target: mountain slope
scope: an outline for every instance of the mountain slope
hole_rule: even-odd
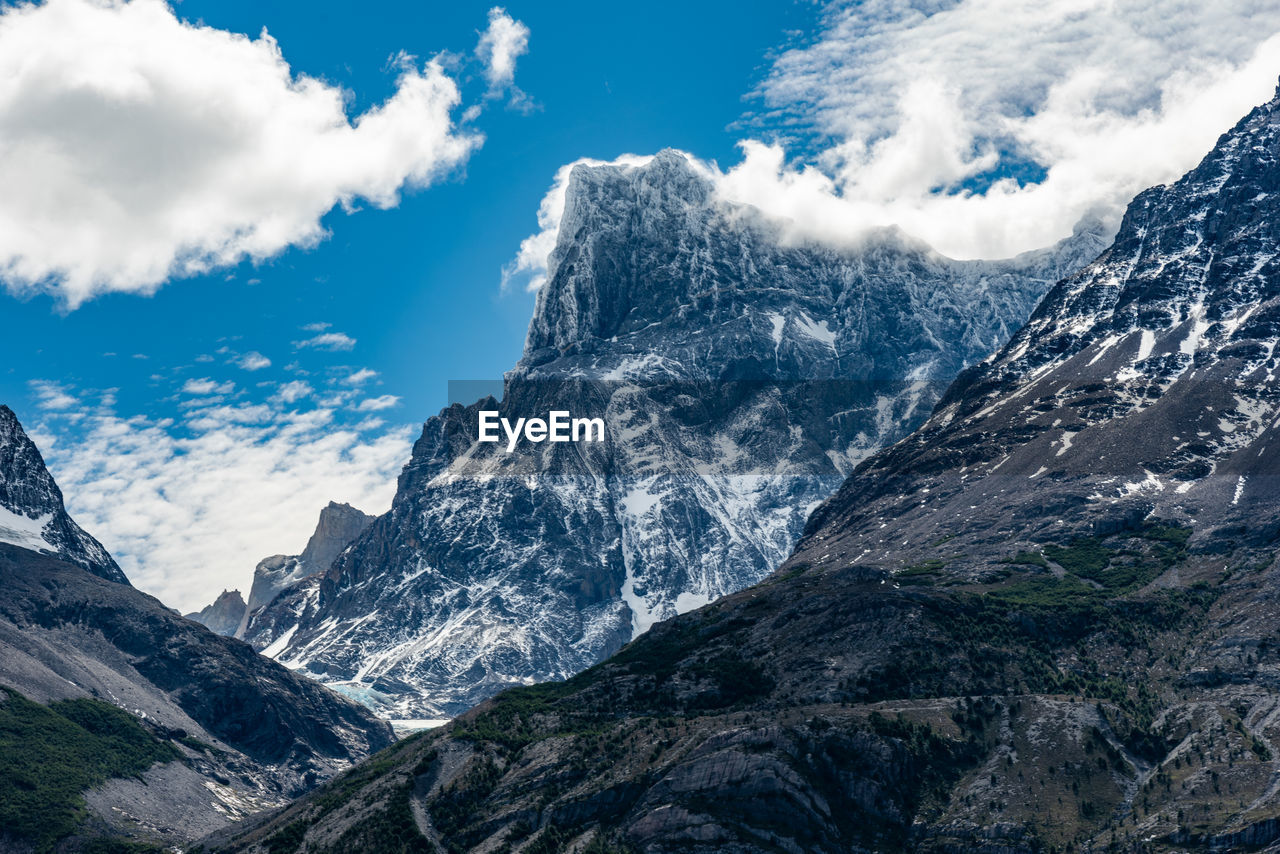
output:
[[[766,577],[790,552],[811,509],[833,492],[855,464],[919,423],[952,377],[965,365],[984,356],[1020,324],[1051,280],[1093,258],[1102,247],[1095,224],[1057,247],[1003,262],[953,262],[893,231],[878,232],[847,252],[783,243],[777,225],[749,208],[727,206],[714,199],[712,182],[682,155],[668,150],[641,168],[581,167],[573,172],[548,282],[539,294],[523,358],[505,380],[501,400],[454,406],[426,422],[390,509],[321,576],[298,581],[255,617],[244,637],[270,655],[404,718],[454,715],[507,685],[568,676],[600,660],[659,620],[696,607]],[[548,443],[515,449],[477,442],[478,412],[486,407],[514,420],[560,410],[606,422],[604,443]]]
[[[1051,290],[1024,329],[997,355],[957,380],[921,431],[864,462],[810,521],[793,557],[767,582],[657,626],[611,659],[567,682],[510,690],[438,732],[402,742],[340,794],[306,799],[215,848],[258,851],[286,827],[313,852],[346,838],[385,845],[387,826],[458,851],[496,850],[807,851],[1255,850],[1280,843],[1280,625],[1274,392],[1280,324],[1280,232],[1280,97],[1247,115],[1184,179],[1135,198],[1111,250]]]
[[[127,578],[101,544],[81,529],[66,512],[60,490],[48,472],[39,451],[27,436],[11,409],[0,404],[0,543],[7,543],[49,554],[56,554],[107,580],[128,585]]]
[[[29,541],[20,544],[0,543],[0,688],[6,739],[28,732],[6,756],[3,789],[21,794],[47,782],[59,793],[23,809],[24,827],[43,833],[50,827],[66,828],[68,803],[83,843],[102,835],[150,842],[181,843],[302,793],[392,741],[391,729],[368,711],[258,655],[249,645],[216,635],[125,583],[109,580],[41,544]],[[10,441],[0,459],[0,482],[26,506],[61,495],[10,411],[0,406],[0,420]],[[83,730],[31,705],[77,701],[56,707],[77,710]],[[94,786],[78,792],[68,780],[43,780],[40,767],[47,762],[58,768],[67,763],[69,778]],[[14,850],[27,850],[34,840],[20,835],[22,828],[4,827],[0,839]],[[106,738],[105,748],[86,740],[85,760],[76,759],[69,739]],[[111,722],[117,708],[127,713],[122,721]],[[72,544],[97,543],[84,535]],[[13,764],[21,757],[35,768]],[[29,733],[47,733],[44,743]],[[118,763],[109,757],[125,748]],[[114,566],[108,557],[95,566]]]

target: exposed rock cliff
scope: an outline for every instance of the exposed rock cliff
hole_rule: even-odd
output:
[[[662,152],[643,168],[581,167],[573,172],[548,282],[539,294],[523,359],[507,377],[502,401],[451,407],[428,421],[402,476],[393,506],[322,575],[297,582],[257,615],[244,637],[262,651],[402,717],[440,717],[457,713],[507,685],[565,677],[595,663],[656,622],[757,582],[787,557],[810,511],[867,455],[916,427],[960,368],[987,355],[1022,322],[1053,279],[1093,258],[1104,244],[1096,229],[1085,228],[1056,248],[1001,262],[954,262],[893,231],[878,232],[848,251],[784,244],[775,225],[751,209],[717,203],[709,180],[676,152]],[[477,411],[488,406],[515,420],[558,410],[606,421],[608,440],[601,444],[545,443],[508,454],[503,446],[477,443]]]

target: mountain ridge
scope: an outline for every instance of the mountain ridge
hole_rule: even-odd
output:
[[[1280,493],[1275,488],[1276,370],[1280,368],[1280,232],[1280,94],[1242,119],[1182,180],[1137,196],[1111,248],[1084,270],[1059,282],[1005,348],[955,381],[922,429],[862,462],[809,522],[792,556],[767,581],[655,626],[608,660],[564,682],[510,689],[438,731],[404,741],[333,811],[305,798],[272,819],[215,841],[214,851],[254,851],[289,822],[309,850],[333,850],[333,839],[380,839],[375,828],[394,823],[454,851],[513,849],[755,852],[1136,850],[1158,852],[1274,847],[1280,840],[1280,705],[1280,612],[1273,593],[1280,578]]]
[[[478,404],[452,406],[427,422],[399,482],[391,511],[372,525],[323,575],[298,581],[264,610],[244,637],[268,654],[370,702],[390,717],[431,718],[453,715],[507,685],[567,676],[594,663],[656,622],[764,578],[791,551],[809,509],[828,496],[857,461],[921,421],[952,375],[1009,335],[1062,267],[1082,263],[1101,249],[1098,233],[1084,228],[1061,246],[1006,262],[955,262],[890,232],[872,236],[855,252],[782,244],[778,225],[750,209],[725,207],[714,199],[710,181],[682,156],[668,150],[640,168],[580,167],[571,172],[564,219],[520,363],[506,376],[503,398],[491,405],[514,419],[558,409],[605,418],[609,440],[599,446],[544,445],[513,456],[475,442]]]

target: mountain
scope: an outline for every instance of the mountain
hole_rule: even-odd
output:
[[[187,619],[200,623],[218,634],[226,636],[234,636],[246,615],[246,604],[239,591],[224,591],[215,600],[215,601],[198,612],[185,615]]]
[[[55,554],[106,580],[128,585],[128,579],[101,544],[77,525],[66,512],[61,492],[48,471],[37,447],[27,436],[15,415],[7,406],[0,405],[0,543],[7,543],[48,554]]]
[[[1280,654],[1277,346],[1280,329],[1280,94],[1227,132],[1201,164],[1176,183],[1146,190],[1131,203],[1113,245],[1087,268],[1059,282],[1003,350],[958,377],[920,431],[865,461],[810,520],[792,557],[764,583],[658,625],[607,661],[567,681],[510,690],[438,731],[419,735],[336,786],[218,843],[214,850],[240,851],[288,831],[310,851],[336,850],[334,840],[384,845],[391,827],[426,850],[570,850],[662,852],[1033,851],[1272,851],[1280,840]]]
[[[265,653],[401,718],[449,717],[509,685],[568,676],[597,662],[659,621],[765,578],[792,550],[810,510],[834,491],[857,462],[918,424],[960,368],[988,354],[1020,324],[1052,281],[1096,256],[1103,247],[1100,224],[1090,223],[1058,247],[1002,262],[956,262],[891,229],[845,251],[788,243],[777,224],[750,208],[718,202],[711,180],[681,154],[666,150],[642,168],[578,167],[571,174],[559,236],[519,364],[505,378],[501,399],[452,406],[427,422],[401,477],[393,506],[321,575],[294,583],[258,614],[243,637]],[[558,410],[606,422],[605,442],[547,443],[516,449],[476,441],[481,410],[496,410],[513,421]]]
[[[237,637],[256,633],[251,623],[256,613],[275,598],[284,589],[311,576],[324,572],[344,549],[371,525],[375,518],[345,503],[331,502],[320,513],[317,526],[302,553],[296,556],[276,555],[265,558],[256,566],[247,604],[232,633]]]
[[[41,527],[27,526],[19,543],[0,543],[0,846],[6,850],[79,850],[104,836],[150,843],[179,844],[296,796],[391,742],[391,728],[363,708],[257,654],[249,645],[214,634],[125,583],[108,555],[64,515],[59,490],[11,411],[0,406],[0,481],[6,512],[20,519],[47,519]]]

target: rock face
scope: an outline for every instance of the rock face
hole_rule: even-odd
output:
[[[565,677],[595,663],[659,621],[763,579],[790,552],[811,509],[828,496],[859,461],[917,425],[958,370],[990,352],[1021,323],[1052,280],[1095,257],[1104,244],[1093,225],[1056,248],[1001,262],[955,262],[889,230],[848,251],[784,245],[775,226],[754,210],[717,203],[711,182],[678,153],[664,151],[643,168],[581,167],[573,172],[548,282],[540,292],[522,360],[506,378],[502,400],[453,406],[427,422],[401,478],[393,506],[320,576],[297,582],[254,617],[245,638],[261,651],[382,707],[393,717],[439,717],[455,714],[508,685]],[[477,443],[478,411],[490,408],[513,420],[560,410],[606,422],[605,442],[527,445],[510,454],[502,444]]]
[[[82,697],[96,697],[133,713],[183,755],[181,760],[154,767],[136,781],[117,780],[85,795],[94,832],[174,845],[297,795],[391,742],[391,728],[364,708],[258,655],[251,647],[181,617],[155,599],[95,569],[115,566],[91,538],[68,521],[57,523],[62,496],[10,411],[0,406],[5,442],[0,471],[5,507],[41,507],[54,515],[37,542],[0,543],[0,683],[39,703]],[[73,559],[64,549],[93,558],[90,568]],[[52,535],[68,530],[77,536],[63,541]],[[58,542],[71,544],[60,550],[45,547]]]
[[[79,527],[66,512],[61,492],[48,471],[38,450],[25,433],[14,413],[6,406],[0,404],[0,543],[9,543],[44,553],[58,555],[107,580],[128,585],[127,578],[101,544]]]
[[[1278,425],[1280,352],[1280,102],[1279,98],[1247,115],[1184,179],[1136,197],[1111,248],[1089,267],[1057,284],[1007,347],[958,378],[919,432],[860,464],[843,487],[812,516],[792,557],[766,582],[654,627],[611,659],[568,681],[511,690],[437,731],[406,742],[358,790],[332,794],[350,807],[309,798],[216,848],[250,851],[287,827],[313,851],[341,850],[334,841],[381,838],[374,828],[399,827],[457,851],[512,849],[744,852],[1143,850],[1258,850],[1280,843],[1280,663]]]
[[[302,580],[327,570],[337,556],[373,523],[375,518],[345,503],[330,502],[320,513],[316,529],[301,554],[296,556],[276,555],[265,558],[256,566],[248,600],[231,633],[238,637],[255,634],[250,624],[255,614],[268,604],[284,589]]]
[[[198,612],[187,614],[187,618],[203,625],[220,635],[231,636],[236,633],[245,616],[246,605],[239,591],[228,591],[224,590],[213,603]]]

